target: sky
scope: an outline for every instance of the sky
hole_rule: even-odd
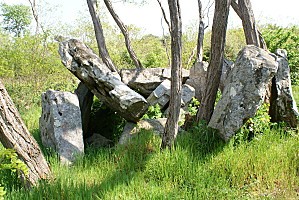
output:
[[[162,14],[156,0],[148,0],[148,3],[142,6],[121,3],[120,0],[112,0],[115,9],[118,14],[125,24],[133,24],[142,29],[144,33],[148,33],[156,35],[162,35],[161,20]],[[299,5],[299,1],[293,0],[286,0],[282,1],[276,0],[251,0],[254,13],[256,20],[260,25],[268,23],[273,23],[282,26],[299,25],[299,13],[298,9]],[[38,2],[46,2],[47,10],[51,15],[47,20],[54,24],[59,20],[63,23],[70,24],[74,23],[78,16],[88,14],[86,0],[35,0]],[[181,5],[183,24],[184,28],[188,26],[195,27],[197,22],[198,14],[197,0],[180,0]],[[241,22],[232,9],[231,8],[228,28],[241,27]],[[10,4],[24,4],[29,5],[27,0],[0,0],[0,2]],[[213,15],[212,12],[215,5],[211,5],[209,20],[211,25]],[[209,0],[202,0],[203,8],[207,7]],[[167,10],[167,0],[161,0],[164,5],[164,9]],[[208,24],[208,17],[205,18],[205,23]],[[107,20],[112,21],[112,18]]]

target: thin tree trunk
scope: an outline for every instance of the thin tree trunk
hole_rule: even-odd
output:
[[[169,115],[167,120],[165,129],[163,134],[161,147],[162,149],[167,147],[171,148],[172,144],[176,137],[178,132],[178,125],[181,102],[182,66],[182,29],[181,14],[180,9],[179,0],[168,0],[169,8],[170,12],[171,26],[171,51],[172,55],[171,72],[171,92],[169,108]]]
[[[140,69],[143,68],[141,63],[133,49],[131,45],[131,41],[130,40],[128,31],[126,27],[114,10],[112,5],[110,1],[108,0],[104,0],[104,2],[111,15],[120,29],[125,39],[125,41],[126,47],[131,58],[132,59],[135,66]]]
[[[209,122],[214,110],[214,106],[216,98],[217,93],[219,86],[224,55],[224,49],[226,37],[227,24],[231,0],[215,0],[215,9],[212,29],[211,46],[211,51],[210,62],[207,73],[207,82],[205,91],[199,110],[197,114],[197,122],[201,120],[206,120],[204,121]]]
[[[205,28],[204,25],[202,11],[202,5],[201,0],[198,0],[199,16],[199,26],[198,33],[197,50],[197,60],[198,62],[202,62],[203,58],[203,48],[204,32]]]
[[[267,49],[266,45],[263,38],[256,25],[254,15],[251,4],[250,0],[238,0],[238,4],[235,0],[233,0],[231,4],[234,10],[240,18],[242,21],[243,28],[246,40],[246,44],[250,45],[251,44],[264,49]]]
[[[27,166],[29,170],[29,174],[28,177],[24,177],[26,181],[26,186],[36,185],[39,179],[47,179],[50,174],[50,169],[37,143],[27,129],[10,97],[1,81],[0,82],[0,141],[5,148],[10,148],[15,150],[19,157]]]
[[[111,59],[108,51],[106,45],[102,27],[99,16],[97,16],[95,9],[95,5],[96,1],[94,0],[87,0],[87,2],[90,14],[93,22],[95,33],[96,38],[99,50],[99,53],[103,61],[108,67],[112,72],[118,72],[117,68],[116,68]]]

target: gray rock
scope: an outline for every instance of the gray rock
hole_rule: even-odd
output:
[[[208,126],[219,130],[220,135],[224,140],[228,141],[248,119],[254,116],[257,110],[263,102],[266,92],[266,88],[268,83],[274,76],[277,71],[278,65],[274,57],[264,50],[249,44],[238,55],[235,65],[229,75],[225,82],[225,87],[221,98],[216,106]]]
[[[298,126],[298,111],[296,103],[293,97],[291,84],[290,73],[290,69],[288,63],[287,56],[287,52],[279,48],[276,53],[277,54],[278,70],[275,76],[272,81],[272,85],[270,103],[270,107],[269,112],[272,122],[282,122],[282,121],[286,122],[289,126],[294,128]]]
[[[151,130],[160,135],[163,134],[167,119],[168,118],[162,118],[158,119],[152,119],[140,120],[137,124],[128,122],[125,126],[124,129],[124,130],[120,138],[119,143],[120,144],[122,145],[127,143],[132,137],[142,129]]]
[[[147,97],[166,79],[170,80],[171,76],[171,72],[170,68],[145,68],[143,69],[123,69],[120,71],[120,75],[122,79],[123,82],[136,91],[137,91],[144,96]],[[183,69],[183,84],[185,80],[186,81],[189,76],[189,70],[187,70]]]
[[[190,74],[189,79],[185,83],[195,88],[195,97],[200,101],[201,101],[205,88],[206,83],[207,69],[209,64],[206,62],[197,62],[190,70]]]
[[[207,62],[198,62],[194,64],[194,66],[190,69],[190,73],[189,78],[185,83],[195,88],[195,98],[201,101],[205,91],[206,82],[207,70],[209,63]],[[222,92],[224,88],[224,83],[227,78],[229,73],[233,67],[233,62],[226,59],[224,59],[224,62],[222,67],[222,71],[219,88]]]
[[[73,39],[60,43],[59,48],[59,53],[61,57],[63,63],[69,71],[70,71],[85,84],[88,88],[94,94],[109,107],[115,111],[124,118],[129,121],[137,122],[145,113],[147,111],[148,105],[144,97],[139,94],[131,89],[121,81],[119,76],[112,72],[110,70],[93,51],[80,41]]]
[[[80,82],[76,90],[75,89],[75,94],[78,96],[81,114],[82,124],[83,134],[84,138],[86,138],[90,136],[90,122],[91,106],[92,108],[94,94],[83,84],[85,83]]]
[[[170,96],[171,84],[170,80],[164,80],[151,94],[147,99],[147,100],[150,105],[153,105],[158,104],[162,110],[163,110],[168,103],[170,99]],[[183,84],[182,87],[182,97],[181,106],[183,107],[187,105],[192,99],[195,95],[195,89],[189,85],[187,84]]]
[[[69,164],[73,162],[77,154],[84,154],[84,148],[82,128],[81,118],[81,114],[77,95],[73,94],[69,92],[64,92],[49,90],[42,94],[42,114],[40,118],[40,126],[41,136],[42,142],[45,147],[49,147],[54,149],[59,153],[60,159],[63,164]]]
[[[223,64],[222,67],[222,71],[220,81],[219,88],[221,92],[223,92],[225,85],[225,81],[227,78],[234,65],[234,63],[233,62],[228,60],[224,58]]]
[[[164,80],[150,95],[147,99],[149,105],[154,105],[158,104],[162,110],[163,109],[164,109],[168,102],[169,102],[170,96],[171,82],[168,80]]]
[[[90,146],[94,148],[109,147],[113,145],[113,141],[108,139],[101,135],[96,133],[95,132],[92,136],[85,139],[85,143],[86,143]]]

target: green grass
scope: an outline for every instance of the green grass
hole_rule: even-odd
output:
[[[268,127],[264,133],[257,135],[252,141],[241,140],[241,133],[227,144],[223,143],[213,132],[200,125],[188,132],[181,134],[172,150],[160,151],[161,139],[148,131],[142,131],[132,142],[125,146],[119,146],[113,149],[87,149],[85,156],[81,158],[71,167],[61,166],[54,153],[48,158],[55,179],[43,183],[29,191],[19,190],[8,192],[7,199],[257,199],[269,199],[273,198],[280,199],[298,199],[299,191],[299,138],[297,133],[277,125],[273,128]]]
[[[180,134],[172,150],[160,150],[161,138],[148,131],[142,131],[129,144],[109,149],[87,149],[85,156],[80,158],[70,167],[60,165],[56,154],[44,149],[47,158],[51,166],[53,178],[28,191],[21,188],[7,191],[6,199],[52,199],[151,199],[299,199],[299,139],[298,130],[285,128],[283,124],[271,124],[262,109],[252,121],[255,136],[249,140],[249,130],[244,127],[229,143],[225,143],[211,130],[201,123],[189,131]],[[29,129],[40,142],[38,135],[38,118],[40,114],[40,109],[36,108],[22,114],[23,118]],[[298,92],[299,88],[294,87],[295,99]]]

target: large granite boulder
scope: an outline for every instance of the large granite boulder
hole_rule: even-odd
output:
[[[295,101],[293,97],[291,84],[290,73],[290,69],[288,63],[287,56],[287,52],[279,48],[276,53],[277,56],[278,68],[277,74],[275,76],[272,81],[270,104],[269,114],[270,114],[272,122],[282,122],[282,121],[286,122],[289,126],[294,128],[298,126],[298,115],[299,117],[297,106]]]
[[[136,91],[137,91],[144,96],[147,97],[166,79],[170,80],[171,78],[171,69],[169,68],[146,68],[142,69],[123,69],[120,71],[120,75],[123,82]],[[183,83],[186,83],[185,82],[189,76],[189,70],[182,69],[182,73],[183,79]]]
[[[266,92],[267,85],[274,76],[277,71],[278,65],[274,57],[264,50],[253,45],[249,45],[240,51],[234,66],[225,82],[225,87],[221,98],[216,106],[208,126],[219,130],[219,134],[225,141],[229,140],[244,123],[250,118],[254,116],[257,110],[263,102]]]
[[[49,90],[42,94],[42,114],[39,122],[40,126],[41,138],[42,142],[45,147],[49,147],[55,149],[58,153],[60,157],[61,162],[65,164],[69,164],[73,162],[76,156],[84,153],[84,148],[82,128],[81,118],[81,114],[77,95],[73,94],[69,92],[64,92]]]

